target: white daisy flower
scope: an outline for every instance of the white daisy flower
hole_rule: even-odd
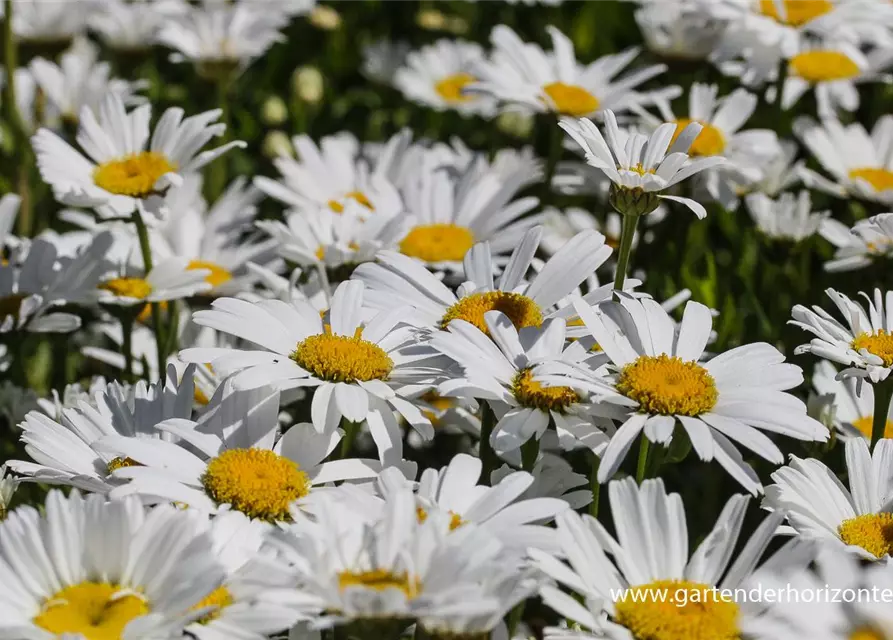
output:
[[[819,230],[822,237],[834,245],[836,249],[833,259],[824,264],[825,270],[831,272],[851,271],[864,268],[880,260],[893,256],[893,213],[883,213],[858,221],[850,228],[835,219],[826,219]]]
[[[849,378],[837,380],[837,371],[831,363],[823,360],[817,363],[813,372],[812,383],[816,392],[822,396],[830,398],[833,407],[832,416],[835,425],[844,437],[864,437],[870,441],[872,435],[874,404],[874,388],[870,385],[862,385],[861,390],[857,388],[856,380]],[[888,418],[883,437],[893,439],[893,421],[888,413]]]
[[[433,428],[427,417],[404,396],[413,386],[430,381],[439,370],[418,362],[431,356],[415,347],[411,329],[400,325],[411,320],[412,311],[396,305],[364,322],[363,306],[365,295],[362,282],[347,281],[336,289],[326,318],[321,317],[320,312],[305,301],[297,300],[291,305],[274,299],[252,303],[232,298],[218,298],[211,309],[194,313],[194,322],[239,337],[261,348],[253,350],[195,348],[182,351],[180,357],[187,362],[209,363],[222,375],[236,374],[232,380],[235,388],[255,388],[268,384],[283,388],[315,387],[311,410],[313,424],[320,433],[332,434],[343,420],[353,423],[367,423],[383,460],[398,463],[402,460],[402,431],[392,412],[397,412],[426,439],[433,437]]]
[[[882,597],[874,599],[870,598],[860,598],[850,610],[855,609],[852,615],[855,620],[855,628],[852,635],[847,638],[858,638],[858,633],[862,633],[862,637],[866,640],[884,640],[889,637],[893,631],[893,618],[890,613],[889,606],[885,606],[883,594],[888,593],[893,589],[893,575],[891,571],[893,567],[889,562],[869,565],[865,572],[865,577],[860,586],[882,594]]]
[[[557,498],[567,503],[570,508],[575,509],[583,508],[591,502],[593,497],[589,485],[589,479],[584,475],[574,472],[569,462],[563,459],[560,455],[545,452],[540,457],[530,472],[534,479],[530,486],[521,494],[521,498],[539,498],[544,497]],[[516,471],[508,465],[504,464],[491,473],[491,487],[509,475]]]
[[[735,185],[734,189],[742,194],[757,192],[763,193],[774,198],[797,185],[801,182],[802,171],[806,164],[805,160],[797,160],[799,148],[796,142],[792,140],[780,140],[780,153],[771,160],[763,164],[764,169],[762,179],[755,183],[743,183]]]
[[[292,141],[299,158],[280,156],[273,161],[282,176],[279,182],[263,176],[254,177],[254,184],[267,195],[299,210],[327,207],[337,213],[343,211],[347,201],[352,200],[364,206],[372,215],[377,208],[376,203],[382,200],[384,211],[399,209],[400,195],[389,179],[392,159],[398,158],[409,141],[408,132],[395,135],[383,149],[375,163],[371,163],[361,156],[359,143],[355,137],[346,133],[323,137],[318,145],[306,135],[295,136]]]
[[[679,494],[667,494],[661,479],[645,480],[640,487],[630,478],[609,483],[609,496],[616,534],[612,537],[596,519],[567,510],[556,518],[561,551],[568,564],[539,550],[529,551],[539,568],[556,581],[572,590],[582,601],[550,585],[540,589],[545,603],[560,615],[596,633],[562,636],[584,638],[608,638],[612,640],[660,639],[711,640],[740,637],[741,629],[747,627],[747,610],[721,595],[722,589],[734,589],[747,579],[772,539],[783,516],[775,513],[763,520],[739,552],[735,554],[750,497],[735,494],[726,504],[711,531],[691,555],[684,508]]]
[[[496,452],[502,454],[518,449],[533,437],[539,441],[551,423],[568,448],[580,440],[595,452],[602,452],[610,439],[589,417],[593,393],[611,393],[611,388],[593,376],[583,362],[592,355],[577,341],[566,346],[565,321],[560,318],[546,320],[541,326],[516,329],[509,318],[499,311],[488,311],[483,315],[488,335],[469,322],[460,319],[452,320],[443,332],[439,332],[431,338],[431,346],[458,363],[461,370],[439,385],[438,392],[443,395],[455,395],[489,402],[498,419],[490,437],[490,444]],[[557,370],[563,374],[560,385],[545,382],[539,378]]]
[[[815,235],[829,218],[831,211],[813,212],[809,190],[802,190],[796,197],[791,193],[784,193],[776,201],[763,193],[753,193],[744,198],[748,210],[758,230],[770,238],[795,242],[801,242]]]
[[[485,58],[484,50],[478,44],[461,40],[440,39],[434,43],[408,53],[402,65],[394,74],[393,83],[407,99],[439,111],[455,110],[464,115],[479,115],[486,118],[494,117],[496,110],[495,100],[479,93],[467,93],[465,88],[477,81],[475,69]]]
[[[213,553],[211,535],[202,532],[205,523],[193,513],[166,504],[147,511],[135,500],[108,502],[100,495],[81,496],[76,490],[67,498],[57,489],[48,494],[43,515],[32,507],[16,508],[0,526],[0,566],[3,570],[5,587],[0,594],[0,635],[19,638],[125,638],[143,639],[179,637],[186,625],[212,611],[199,604],[216,589],[223,579],[225,573]]]
[[[20,426],[22,433],[20,437],[32,462],[15,460],[8,461],[10,469],[39,483],[71,486],[88,491],[106,494],[114,483],[111,474],[117,468],[133,464],[132,460],[111,455],[98,449],[97,445],[103,436],[114,434],[136,439],[172,437],[155,429],[156,424],[171,418],[187,419],[191,417],[194,393],[192,375],[186,375],[179,383],[175,367],[168,366],[166,381],[147,385],[143,380],[128,388],[114,381],[89,399],[80,399],[70,408],[63,410],[59,420],[38,411],[30,411]]]
[[[817,114],[821,117],[835,117],[840,110],[851,113],[859,108],[860,102],[857,84],[869,82],[890,82],[890,76],[882,73],[893,61],[893,48],[876,48],[866,55],[852,43],[829,40],[806,46],[788,61],[788,74],[784,81],[780,106],[785,110],[791,110],[805,93],[814,90],[817,104]]]
[[[112,77],[109,63],[99,61],[99,49],[88,40],[80,37],[75,40],[70,49],[63,53],[58,64],[43,58],[36,58],[29,63],[29,68],[39,88],[45,96],[51,109],[57,112],[64,119],[74,124],[85,106],[96,113],[108,93],[117,94],[124,105],[129,107],[145,102],[144,98],[135,93],[146,86],[146,82],[134,82]]]
[[[868,304],[868,309],[830,287],[825,291],[845,320],[840,321],[817,305],[809,309],[801,305],[793,307],[791,323],[815,335],[811,342],[797,347],[795,354],[808,353],[848,366],[838,374],[840,378],[853,377],[861,379],[868,378],[871,384],[886,380],[893,366],[893,293],[875,289],[872,297],[862,292]]]
[[[818,162],[831,177],[826,177],[810,169],[803,169],[802,177],[805,185],[839,197],[852,196],[858,198],[893,205],[893,156],[889,151],[893,145],[893,116],[886,115],[879,119],[870,133],[859,123],[844,125],[835,118],[826,118],[820,124],[809,118],[798,118],[794,124],[794,131]]]
[[[276,3],[266,3],[262,6],[249,1],[225,2],[206,0],[198,5],[193,5],[179,15],[170,15],[160,28],[156,38],[157,42],[174,50],[170,57],[173,62],[193,62],[201,73],[213,78],[216,74],[244,70],[251,62],[260,57],[276,43],[285,41],[281,31],[289,23],[289,14]]]
[[[290,628],[299,616],[294,608],[277,602],[277,596],[293,585],[293,573],[275,559],[275,551],[266,542],[269,527],[263,522],[250,519],[239,511],[225,511],[215,516],[209,523],[208,532],[212,540],[212,553],[225,570],[226,576],[222,584],[199,603],[200,607],[213,607],[207,614],[186,627],[186,632],[199,640],[225,640],[235,637],[257,640]]]
[[[672,110],[669,100],[661,99],[655,101],[661,118],[642,112],[645,122],[652,127],[660,127],[665,122],[675,123],[677,127],[674,138],[682,135],[678,133],[693,122],[700,124],[703,128],[691,144],[688,154],[701,159],[720,156],[726,158],[726,164],[699,176],[711,197],[730,209],[737,200],[737,192],[742,188],[738,185],[757,183],[764,179],[764,165],[775,159],[782,153],[776,132],[768,129],[742,129],[754,113],[758,103],[757,96],[743,89],[738,89],[719,99],[717,85],[694,83],[689,91],[688,112],[685,116],[677,116]]]
[[[790,526],[800,538],[838,545],[867,560],[885,559],[893,553],[893,543],[886,532],[893,522],[890,502],[893,497],[893,440],[880,439],[872,453],[865,438],[850,438],[845,442],[846,466],[850,489],[844,487],[837,474],[817,459],[792,456],[790,463],[771,474],[774,484],[767,486],[764,507],[785,515]]]
[[[711,334],[712,314],[706,306],[688,301],[679,327],[658,303],[648,298],[635,299],[623,293],[618,303],[605,303],[596,310],[578,301],[574,305],[594,339],[610,359],[612,372],[609,379],[621,396],[604,396],[606,415],[619,410],[622,423],[603,454],[597,479],[603,483],[614,475],[638,435],[669,447],[677,422],[681,424],[701,461],[715,460],[746,489],[755,495],[762,489],[758,476],[732,443],[736,442],[772,463],[781,464],[785,457],[763,430],[806,441],[826,441],[829,433],[821,423],[807,416],[805,403],[784,391],[797,387],[804,379],[798,366],[784,362],[784,355],[766,342],[740,346],[704,362],[704,349]]]
[[[610,200],[613,208],[626,215],[643,215],[654,211],[662,199],[677,202],[688,207],[700,218],[706,217],[706,211],[702,205],[688,198],[664,194],[665,191],[691,176],[721,164],[726,160],[718,155],[690,160],[686,153],[705,128],[697,122],[688,123],[679,134],[677,124],[667,123],[660,126],[650,136],[621,130],[612,111],[605,111],[605,139],[593,122],[585,118],[575,120],[564,118],[559,124],[584,151],[587,164],[603,172],[612,182]]]
[[[413,216],[413,223],[399,243],[400,252],[423,262],[432,270],[461,271],[463,259],[475,243],[488,241],[492,253],[504,254],[518,246],[527,231],[541,221],[540,214],[527,215],[539,205],[537,197],[517,197],[520,191],[543,177],[538,162],[533,171],[506,172],[496,163],[489,168],[484,160],[472,159],[464,170],[458,173],[431,165],[437,163],[436,155],[429,154],[422,159],[421,168],[405,180],[401,188],[407,215]]]
[[[400,41],[394,43],[385,37],[362,47],[362,55],[363,59],[361,69],[363,75],[372,80],[388,85],[393,84],[396,73],[403,65],[410,48],[410,44]]]
[[[96,33],[105,45],[120,52],[136,52],[149,50],[156,41],[160,30],[170,16],[183,15],[188,9],[188,4],[180,0],[103,0],[89,18],[89,25],[91,30]]]
[[[374,260],[380,250],[397,248],[399,239],[404,236],[409,221],[400,214],[402,207],[395,212],[384,211],[380,203],[376,208],[376,213],[370,216],[368,210],[361,204],[349,199],[340,213],[333,211],[328,207],[298,211],[290,210],[284,214],[285,220],[262,220],[256,222],[257,228],[269,235],[278,248],[278,254],[283,258],[303,267],[323,267],[334,272],[344,267],[348,267],[347,274],[334,273],[342,280],[350,273],[350,267]]]
[[[84,33],[88,18],[100,3],[96,0],[78,0],[74,2],[46,2],[42,0],[22,0],[15,3],[13,13],[13,30],[18,40],[43,48],[58,51],[64,50],[75,37]],[[4,16],[3,8],[0,6],[0,17]]]
[[[9,261],[0,261],[0,333],[21,330],[33,332],[70,332],[80,327],[80,318],[70,313],[52,311],[52,307],[68,303],[74,304],[87,302],[93,298],[101,277],[109,270],[104,258],[112,244],[112,236],[108,233],[99,233],[80,254],[72,258],[60,256],[54,244],[43,239],[36,239],[27,246],[23,245],[11,255]]]
[[[361,637],[397,637],[413,620],[488,615],[499,609],[499,601],[485,592],[488,573],[500,571],[499,562],[505,558],[504,548],[488,531],[470,524],[451,532],[449,514],[434,511],[421,521],[417,516],[416,497],[405,487],[391,494],[373,514],[336,499],[323,501],[313,519],[296,510],[294,524],[282,526],[273,539],[285,561],[292,565],[299,575],[298,587],[293,596],[295,603],[316,614],[314,626],[323,628],[348,624],[352,634]]]
[[[262,194],[243,178],[238,178],[231,183],[217,201],[209,208],[201,195],[202,179],[197,175],[186,176],[184,184],[170,191],[166,199],[173,214],[153,231],[157,241],[152,252],[162,260],[173,257],[188,259],[187,270],[207,269],[205,280],[211,287],[203,295],[211,296],[234,295],[252,289],[259,277],[246,266],[251,263],[278,270],[281,264],[276,259],[274,240],[244,239],[243,234],[251,228]]]
[[[151,114],[151,105],[143,105],[128,113],[119,95],[112,93],[104,98],[96,115],[88,106],[82,110],[77,138],[79,144],[89,157],[83,155],[54,133],[46,129],[39,130],[32,140],[42,178],[51,186],[58,202],[74,206],[95,207],[102,217],[117,217],[131,214],[144,206],[151,212],[164,213],[163,193],[168,187],[181,183],[183,174],[194,172],[233,148],[246,146],[244,142],[234,141],[208,151],[200,152],[201,148],[213,138],[224,134],[225,124],[213,124],[220,116],[220,109],[183,119],[182,108],[170,108],[163,113],[150,138],[149,122]]]
[[[481,484],[482,460],[465,454],[456,454],[448,465],[439,470],[428,468],[420,475],[417,492],[419,517],[425,519],[433,512],[447,513],[450,517],[450,530],[454,531],[470,523],[487,530],[505,545],[522,550],[530,547],[551,549],[555,548],[554,531],[543,525],[568,508],[568,502],[555,497],[530,497],[522,499],[523,494],[534,484],[534,476],[524,471],[513,471],[498,480],[492,480],[492,486]]]
[[[640,53],[636,47],[619,53],[605,56],[587,65],[578,62],[570,39],[553,26],[545,27],[552,40],[552,52],[546,52],[534,43],[525,43],[511,28],[499,24],[491,33],[492,52],[490,58],[477,66],[477,74],[481,81],[471,86],[473,90],[480,91],[494,98],[508,107],[530,111],[550,113],[578,118],[602,113],[606,110],[624,111],[635,105],[649,102],[654,96],[638,92],[637,87],[666,70],[666,65],[653,65],[640,69],[621,77],[617,77]]]
[[[139,440],[113,435],[103,438],[98,447],[121,458],[133,460],[134,465],[116,470],[114,479],[130,481],[114,488],[109,495],[114,499],[128,495],[139,495],[144,503],[180,502],[204,512],[213,513],[230,509],[242,512],[250,518],[271,522],[290,520],[290,506],[306,498],[315,486],[341,480],[376,477],[382,466],[375,460],[351,459],[323,462],[341,441],[342,432],[319,433],[308,423],[293,425],[278,439],[279,392],[267,386],[249,390],[226,389],[212,401],[206,414],[197,422],[180,419],[157,424],[156,429],[173,437],[167,439]]]
[[[95,291],[95,300],[102,304],[143,308],[149,303],[170,301],[189,297],[201,292],[209,291],[212,286],[208,281],[214,273],[206,267],[191,268],[188,259],[174,257],[165,260],[156,265],[146,274],[142,276],[132,274],[125,271],[116,277],[108,278],[97,285]]]
[[[696,3],[689,0],[680,0],[668,3],[661,0],[640,0],[640,8],[635,11],[635,18],[643,37],[648,50],[664,58],[701,61],[706,59],[716,44],[722,32],[723,23],[700,11]]]
[[[66,385],[61,394],[55,389],[50,390],[50,398],[40,398],[36,399],[37,406],[43,413],[57,421],[61,421],[63,414],[63,410],[77,407],[81,401],[85,401],[95,408],[94,397],[103,393],[107,385],[105,378],[101,376],[93,376],[86,387],[78,382]]]
[[[444,329],[455,319],[465,320],[486,333],[488,329],[483,316],[489,311],[502,311],[517,328],[538,327],[549,317],[573,313],[569,307],[555,308],[556,304],[574,291],[576,287],[606,261],[611,251],[601,234],[591,230],[578,234],[546,262],[529,283],[524,278],[529,270],[538,246],[542,231],[540,227],[535,227],[527,232],[509,259],[498,281],[494,280],[491,252],[487,242],[476,244],[467,254],[464,261],[464,282],[456,294],[416,260],[395,252],[381,251],[377,263],[367,263],[357,268],[352,277],[366,283],[365,305],[374,310],[392,310],[396,304],[406,305],[417,313],[412,320],[428,330]],[[602,287],[587,294],[586,299],[594,303],[610,296],[610,287]]]

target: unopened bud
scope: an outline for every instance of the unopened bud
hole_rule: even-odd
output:
[[[660,200],[656,192],[647,192],[640,188],[626,188],[612,183],[609,193],[609,201],[612,207],[619,213],[623,215],[640,216],[647,215],[659,207]]]

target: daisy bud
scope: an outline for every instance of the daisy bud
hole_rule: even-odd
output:
[[[312,104],[316,104],[320,102],[324,93],[324,79],[321,73],[317,68],[310,66],[305,66],[297,69],[292,76],[292,88],[296,95],[303,101]]]
[[[271,96],[263,104],[261,116],[264,123],[273,126],[282,124],[288,118],[288,110],[286,105],[282,98],[278,96]]]

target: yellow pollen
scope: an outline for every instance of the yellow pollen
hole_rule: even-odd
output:
[[[107,473],[110,474],[121,468],[137,466],[142,466],[140,463],[129,457],[116,457],[107,463]]]
[[[696,416],[710,411],[716,403],[718,395],[714,379],[705,368],[695,362],[687,361],[664,354],[658,356],[640,356],[622,369],[616,387],[622,393],[640,403],[639,412],[652,414]]]
[[[761,13],[781,23],[796,27],[801,26],[819,17],[832,11],[834,7],[830,0],[783,0],[784,16],[780,15],[775,0],[761,0],[760,5]]]
[[[848,640],[886,640],[886,636],[881,632],[869,627],[859,627],[852,632],[848,637]]]
[[[339,574],[339,589],[343,591],[351,587],[362,587],[379,591],[384,591],[390,589],[396,589],[403,592],[407,598],[414,598],[421,592],[421,586],[419,578],[411,579],[407,573],[394,573],[384,569],[376,569],[365,571],[344,571]]]
[[[88,640],[120,640],[127,625],[135,619],[148,614],[150,610],[146,602],[137,594],[120,595],[124,589],[118,585],[94,582],[83,582],[76,585],[66,587],[54,595],[45,602],[40,613],[32,620],[35,625],[55,635],[69,634],[82,637]]]
[[[445,329],[451,320],[462,319],[472,324],[489,336],[489,332],[484,319],[484,313],[491,311],[499,311],[506,315],[517,329],[533,326],[537,327],[541,325],[543,320],[542,313],[538,305],[531,299],[521,294],[501,291],[492,291],[472,294],[461,299],[447,310],[440,323],[441,328]]]
[[[311,484],[308,476],[292,461],[269,450],[257,449],[229,449],[210,460],[202,477],[203,486],[209,495],[219,504],[227,504],[251,517],[271,522],[289,520],[289,504],[309,494]]]
[[[726,145],[726,141],[722,132],[711,124],[706,122],[697,121],[702,125],[703,129],[693,142],[688,153],[692,156],[714,156],[722,153]],[[675,142],[684,129],[693,122],[691,119],[680,119],[675,121],[677,126],[671,144]]]
[[[873,333],[862,333],[853,340],[852,348],[858,352],[864,349],[870,353],[881,358],[886,367],[893,366],[893,334],[881,329]]]
[[[865,416],[857,419],[852,422],[852,425],[867,438],[870,439],[872,435],[873,420],[873,416]],[[893,421],[888,419],[886,423],[883,438],[893,438]]]
[[[793,73],[811,83],[816,83],[854,78],[859,75],[861,71],[857,64],[846,55],[836,51],[808,51],[795,56],[789,61]]]
[[[461,516],[461,515],[449,510],[451,517],[449,528],[452,532],[466,523]],[[427,520],[428,514],[424,508],[419,506],[416,510],[418,522],[423,523]]]
[[[205,269],[211,272],[205,277],[205,281],[213,287],[218,287],[232,279],[232,273],[223,267],[213,262],[198,260],[193,260],[188,264],[187,269],[192,270]]]
[[[466,73],[457,73],[443,78],[435,84],[435,90],[441,98],[450,103],[458,103],[467,102],[473,100],[473,96],[463,92],[464,88],[477,80],[473,75]]]
[[[360,328],[356,336],[350,337],[326,333],[311,336],[300,342],[290,356],[299,366],[321,379],[336,382],[345,382],[379,380],[386,380],[395,364],[381,347],[362,338]]]
[[[172,163],[161,153],[149,151],[145,151],[103,163],[96,167],[93,174],[94,181],[97,186],[111,193],[139,198],[145,198],[153,194],[156,182],[165,174],[176,170],[176,165]]]
[[[464,227],[452,224],[441,223],[414,227],[400,243],[400,251],[405,255],[418,258],[428,262],[453,261],[462,261],[466,253],[473,246],[475,239],[471,231]]]
[[[152,287],[146,280],[139,278],[122,277],[109,280],[99,285],[99,288],[110,292],[116,296],[139,299],[143,299],[150,295],[152,291]]]
[[[17,317],[19,315],[23,301],[25,300],[27,296],[22,294],[14,294],[3,297],[0,297],[0,321],[7,316]]]
[[[513,395],[522,406],[547,411],[565,412],[573,404],[580,401],[580,397],[572,387],[562,386],[546,387],[534,379],[532,370],[528,368],[519,372],[514,378],[512,388]]]
[[[232,605],[234,601],[232,595],[225,586],[221,586],[210,593],[192,608],[194,610],[202,609],[208,607],[217,607],[196,621],[200,624],[206,624],[219,617],[223,608]]]
[[[348,199],[351,198],[371,211],[375,211],[375,207],[364,193],[359,191],[352,191],[345,194],[344,199]],[[344,205],[337,200],[333,199],[328,202],[330,209],[337,213],[342,213],[344,209]]]
[[[543,91],[548,97],[551,104],[547,103],[552,109],[560,114],[577,117],[586,116],[597,110],[600,104],[599,100],[587,90],[582,87],[561,82],[554,82],[544,86]]]
[[[887,513],[861,515],[843,522],[838,527],[838,533],[842,541],[848,545],[860,547],[878,558],[893,554],[893,514]]]
[[[848,174],[851,181],[862,180],[866,182],[877,191],[884,191],[893,189],[893,171],[881,168],[869,167],[852,169]]]
[[[719,591],[709,586],[684,580],[659,580],[648,584],[629,588],[615,604],[615,622],[627,628],[636,640],[738,640],[740,633],[738,626],[739,608],[733,601],[724,599]]]

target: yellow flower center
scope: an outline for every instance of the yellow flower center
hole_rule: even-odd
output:
[[[139,299],[143,299],[150,295],[152,291],[152,287],[146,280],[139,278],[122,277],[109,280],[99,285],[99,288],[110,292],[116,296]]]
[[[394,363],[385,351],[377,345],[361,338],[361,328],[354,337],[350,337],[328,333],[313,335],[300,342],[290,356],[298,365],[320,379],[335,382],[345,382],[377,380],[385,380],[393,369]]]
[[[852,346],[854,350],[859,351],[863,349],[876,356],[880,357],[883,361],[884,366],[888,367],[893,366],[893,334],[881,329],[873,333],[862,333],[853,340]]]
[[[542,411],[555,411],[561,413],[565,412],[572,404],[579,402],[580,397],[572,387],[562,386],[546,387],[534,379],[532,370],[528,368],[518,372],[513,381],[512,392],[518,402],[525,407],[538,409]]]
[[[232,279],[232,273],[223,267],[213,262],[200,260],[193,260],[188,264],[187,269],[192,270],[205,269],[211,272],[205,277],[205,281],[213,287],[218,287]]]
[[[110,474],[118,469],[128,467],[137,466],[141,466],[140,463],[129,457],[116,457],[107,463],[107,473]]]
[[[852,425],[867,438],[870,439],[872,435],[873,420],[873,416],[864,416],[853,421]],[[893,421],[888,419],[885,426],[883,438],[893,438]]]
[[[454,103],[469,102],[474,97],[463,92],[464,88],[477,80],[473,75],[466,73],[457,73],[443,78],[435,84],[435,91],[447,102]]]
[[[208,607],[217,607],[196,621],[200,624],[206,624],[220,616],[222,609],[233,604],[234,600],[231,594],[225,586],[221,586],[213,591],[194,606],[191,608],[194,610],[202,609]]]
[[[893,554],[893,514],[887,513],[861,515],[843,522],[838,526],[838,533],[842,541],[849,545],[860,547],[878,558]]]
[[[201,406],[206,406],[209,402],[209,398],[198,386],[194,386],[194,402]]]
[[[775,0],[761,0],[760,5],[761,13],[783,24],[798,27],[832,11],[834,7],[830,0],[783,0],[784,14],[780,16]]]
[[[352,199],[365,207],[371,211],[375,211],[375,207],[364,193],[359,191],[352,191],[345,194],[344,199]],[[344,205],[337,200],[332,199],[328,203],[330,209],[337,213],[342,213],[344,210]]]
[[[152,318],[152,304],[144,304],[137,317],[137,321],[145,325],[149,325]],[[167,301],[160,301],[158,304],[162,313],[167,313],[169,306]]]
[[[23,302],[27,296],[22,294],[13,294],[8,296],[0,297],[0,320],[8,316],[18,317]]]
[[[449,527],[450,531],[454,531],[466,523],[465,522],[460,515],[452,511],[449,511],[451,518]],[[427,520],[428,514],[424,508],[419,506],[416,510],[418,523],[423,523]]]
[[[538,305],[532,300],[524,295],[511,292],[497,291],[492,291],[472,294],[461,299],[447,310],[440,323],[441,328],[446,328],[451,320],[462,319],[474,325],[484,333],[489,334],[484,318],[485,313],[491,311],[499,311],[506,315],[517,329],[533,326],[537,327],[541,325],[543,320],[542,313]]]
[[[120,640],[127,625],[133,620],[149,613],[149,606],[140,596],[134,593],[122,594],[125,590],[118,585],[94,582],[83,582],[76,585],[66,587],[54,595],[45,602],[40,613],[32,620],[35,625],[53,634],[60,635],[64,634],[79,635],[88,640]]]
[[[400,250],[403,254],[429,262],[452,261],[462,261],[467,251],[474,245],[474,236],[469,229],[458,225],[441,223],[414,227],[400,243]]]
[[[810,83],[815,83],[847,79],[857,77],[862,72],[857,64],[846,55],[836,51],[811,51],[795,55],[790,61],[792,72]]]
[[[893,172],[882,168],[866,167],[864,168],[858,168],[854,169],[849,172],[849,178],[854,181],[860,179],[866,182],[877,191],[884,191],[893,189]]]
[[[94,171],[93,176],[94,181],[97,186],[113,194],[130,196],[136,198],[145,198],[153,194],[156,182],[165,174],[176,170],[176,165],[172,163],[161,153],[149,151],[145,151],[114,160],[108,161],[97,166]]]
[[[640,356],[622,369],[617,384],[617,390],[640,403],[639,412],[652,414],[696,416],[710,411],[716,403],[718,395],[714,379],[705,368],[695,362],[689,361],[663,354],[659,356]]]
[[[725,148],[726,144],[725,138],[722,132],[711,124],[706,122],[698,121],[703,128],[690,147],[688,154],[692,156],[713,156],[721,154]],[[684,129],[694,121],[690,119],[680,119],[675,121],[677,126],[671,144],[675,142]]]
[[[848,636],[848,640],[886,640],[886,636],[881,632],[869,627],[859,627]]]
[[[422,408],[422,412],[431,422],[434,427],[440,426],[441,419],[438,415],[452,408],[456,405],[455,399],[447,397],[441,396],[434,390],[430,390],[418,398],[430,408]]]
[[[629,588],[615,604],[615,622],[627,628],[636,640],[738,640],[740,633],[738,626],[739,608],[733,601],[723,598],[719,590],[709,586],[684,580],[659,580],[648,584]]]
[[[582,87],[561,82],[553,82],[543,87],[543,91],[548,97],[551,104],[547,103],[552,109],[560,114],[577,117],[585,116],[597,110],[600,103],[598,99],[588,91]]]
[[[344,571],[339,574],[339,589],[343,591],[350,587],[362,587],[379,591],[384,591],[390,589],[396,589],[403,592],[407,598],[414,598],[421,592],[421,584],[419,578],[410,578],[407,573],[394,573],[384,569],[375,569],[366,571]]]
[[[311,484],[307,475],[292,461],[269,450],[257,449],[231,449],[223,452],[209,462],[202,478],[203,485],[208,494],[219,504],[227,504],[253,518],[269,521],[285,521],[289,519],[289,505],[309,493]]]

